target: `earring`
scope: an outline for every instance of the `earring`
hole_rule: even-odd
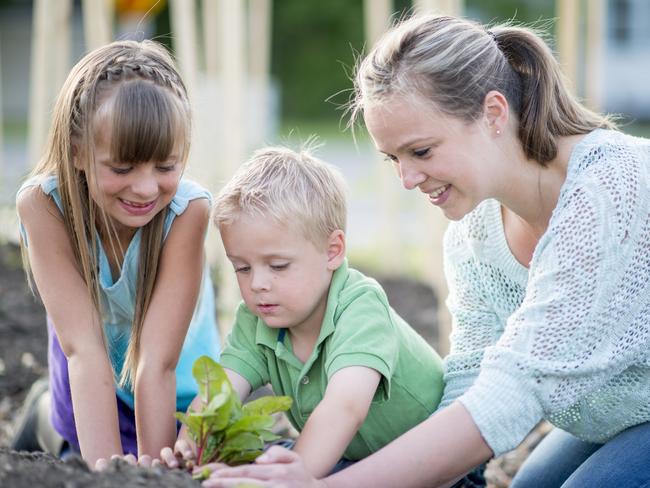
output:
[[[496,129],[496,135],[500,135],[501,133],[500,129]]]

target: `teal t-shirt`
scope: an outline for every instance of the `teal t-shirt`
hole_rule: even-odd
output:
[[[344,453],[346,459],[357,460],[368,456],[428,417],[436,409],[443,392],[442,362],[438,355],[389,305],[384,291],[376,281],[349,267],[346,262],[334,273],[329,292],[327,306],[319,337],[310,358],[304,364],[293,354],[290,336],[285,329],[274,329],[269,327],[242,303],[238,308],[234,327],[221,354],[221,364],[246,378],[253,390],[269,382],[277,395],[288,395],[295,400],[287,416],[298,431],[302,430],[309,416],[324,396],[329,378],[340,369],[353,366],[364,366],[377,370],[382,377],[366,419]]]

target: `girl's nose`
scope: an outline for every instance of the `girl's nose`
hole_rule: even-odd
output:
[[[131,186],[132,190],[135,194],[144,198],[157,196],[158,190],[158,183],[153,172],[144,167],[139,171],[137,172]]]

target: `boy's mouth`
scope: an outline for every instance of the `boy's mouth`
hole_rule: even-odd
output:
[[[260,313],[264,315],[272,313],[277,310],[278,306],[277,304],[276,304],[261,303],[257,305],[257,308]]]

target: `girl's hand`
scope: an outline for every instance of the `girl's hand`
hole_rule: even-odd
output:
[[[301,488],[325,488],[326,484],[322,481],[317,480],[311,476],[303,465],[300,456],[296,453],[278,446],[274,446],[255,460],[255,464],[245,465],[230,468],[216,469],[212,474],[210,478],[203,482],[202,486],[206,488],[224,488],[245,485],[264,487]]]
[[[160,457],[162,464],[170,468],[192,468],[194,465],[196,456],[190,444],[185,440],[178,440],[175,444],[173,452],[170,447],[166,447],[161,450]]]
[[[136,465],[140,464],[144,466],[151,466],[151,458],[148,456],[143,456],[143,458],[148,457],[148,464],[145,464],[146,458],[143,462],[139,463],[136,457],[132,454],[122,455],[115,454],[111,456],[111,460],[116,459],[121,459],[132,465]],[[96,461],[94,469],[97,471],[102,471],[106,469],[109,465],[109,461],[105,458],[100,458]]]

